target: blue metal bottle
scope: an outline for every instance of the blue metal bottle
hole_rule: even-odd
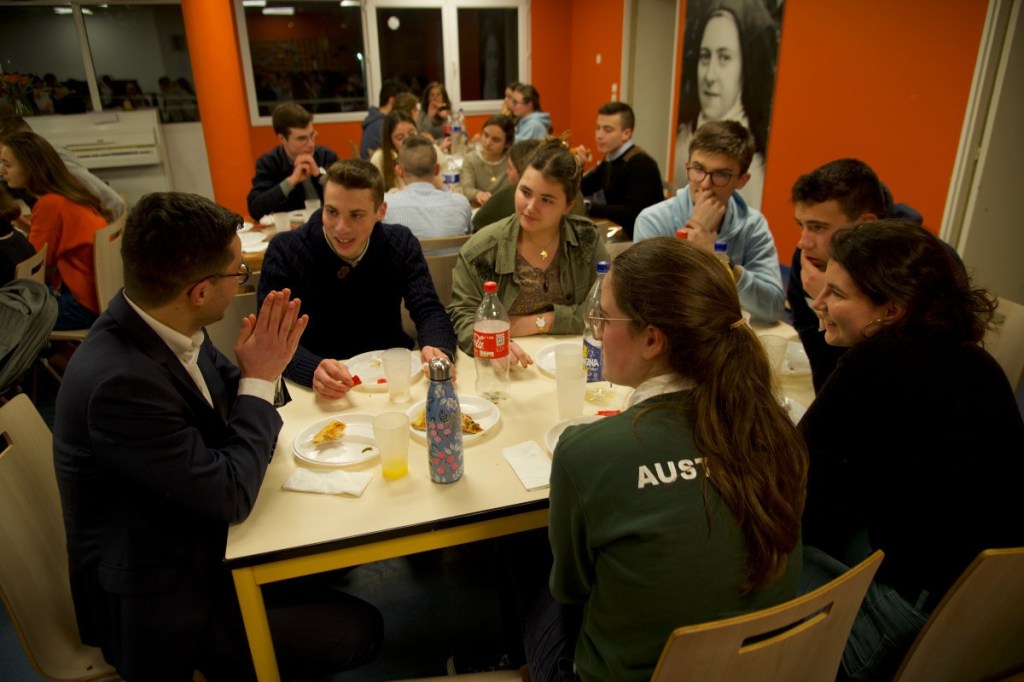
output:
[[[452,378],[452,363],[446,358],[435,358],[429,362],[430,385],[427,390],[426,409],[426,419],[428,446],[428,457],[431,479],[437,483],[451,483],[460,479],[464,472],[463,446],[460,403],[454,388]]]

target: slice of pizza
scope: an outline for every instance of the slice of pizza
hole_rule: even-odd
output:
[[[346,424],[339,420],[333,420],[316,434],[312,440],[312,444],[317,445],[328,442],[341,440],[344,436]]]
[[[463,432],[471,435],[480,433],[484,430],[482,426],[465,413],[461,413],[461,427]]]
[[[425,408],[419,412],[416,418],[412,420],[410,424],[413,429],[420,431],[426,431],[426,425]]]

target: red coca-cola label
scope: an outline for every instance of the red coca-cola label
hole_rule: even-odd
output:
[[[507,357],[509,349],[509,334],[507,329],[501,332],[491,333],[480,331],[474,328],[473,341],[474,356],[489,359],[498,359]]]

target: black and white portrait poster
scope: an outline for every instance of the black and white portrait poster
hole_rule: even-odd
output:
[[[675,158],[675,183],[680,186],[686,184],[686,164],[689,154],[689,142],[696,129],[706,121],[733,120],[740,122],[752,132],[755,143],[755,153],[749,169],[751,177],[739,193],[749,206],[760,209],[763,189],[765,156],[770,122],[784,0],[687,0],[679,113]]]

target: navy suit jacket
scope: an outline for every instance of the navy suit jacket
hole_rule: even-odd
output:
[[[274,407],[262,399],[237,395],[240,372],[205,338],[198,363],[215,405],[208,404],[176,356],[126,301],[122,291],[111,302],[71,360],[58,395],[54,431],[54,456],[67,536],[71,587],[82,641],[99,647],[126,679],[190,678],[203,637],[208,637],[214,611],[234,596],[223,562],[228,524],[246,519],[254,504],[283,421]]]

